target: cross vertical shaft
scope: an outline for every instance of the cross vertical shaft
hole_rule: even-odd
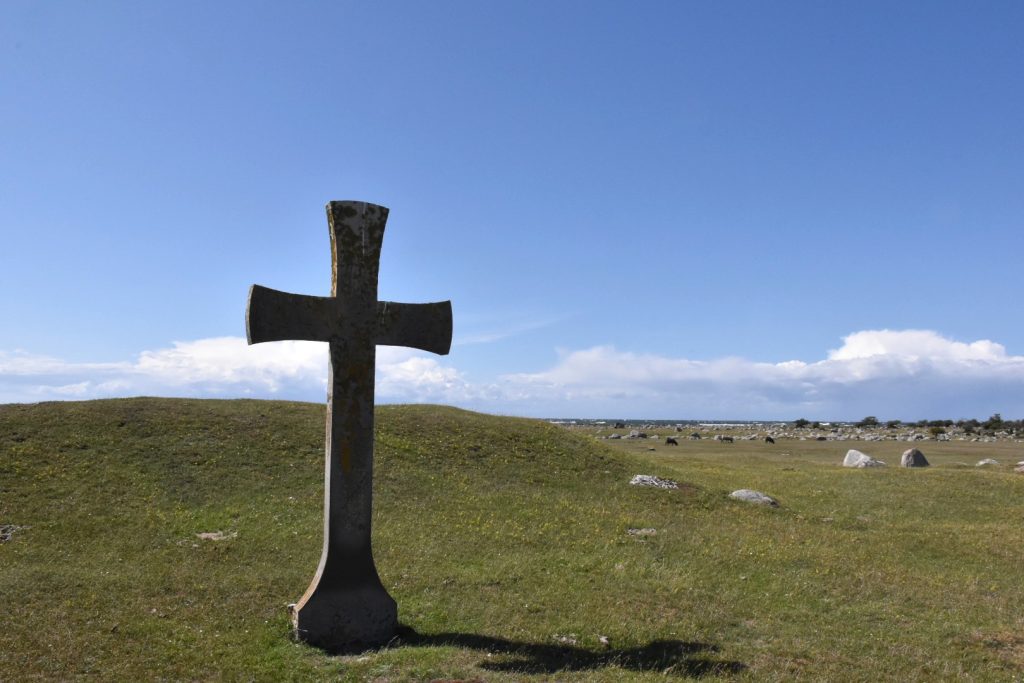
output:
[[[329,342],[329,380],[325,458],[324,537],[322,555],[314,579],[294,609],[293,620],[298,638],[330,651],[350,651],[386,644],[397,626],[397,606],[380,581],[372,556],[371,538],[374,413],[375,348],[378,343],[412,346],[439,353],[447,353],[451,340],[451,303],[407,304],[376,301],[379,259],[388,209],[363,202],[330,202],[327,207],[332,249],[332,297],[312,297],[281,292],[253,285],[246,314],[249,343],[299,338]]]
[[[386,208],[365,204],[357,208],[350,203],[332,202],[327,208],[332,254],[332,297],[337,303],[337,314],[349,331],[329,341],[329,374],[325,463],[324,544],[318,572],[295,608],[295,628],[300,637],[328,649],[337,649],[335,643],[343,641],[348,649],[375,645],[390,638],[397,624],[397,606],[381,584],[372,556],[371,536],[375,361],[379,254],[388,213]]]

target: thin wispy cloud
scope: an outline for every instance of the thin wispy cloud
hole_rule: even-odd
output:
[[[506,374],[492,381],[471,381],[456,368],[457,356],[441,358],[404,348],[378,347],[376,394],[378,402],[436,402],[501,413],[540,416],[603,416],[679,418],[851,419],[870,414],[903,419],[927,417],[983,417],[997,411],[1009,416],[1024,414],[1024,356],[1010,355],[1002,345],[989,340],[961,342],[927,330],[867,330],[850,334],[820,360],[754,361],[742,358],[700,360],[630,352],[606,346],[564,351],[550,368],[541,372]],[[327,377],[326,344],[296,341],[248,346],[242,337],[223,337],[171,344],[166,348],[141,352],[135,360],[111,363],[73,363],[25,352],[0,352],[0,402],[21,402],[140,395],[285,398],[320,401],[325,396]]]
[[[490,327],[465,334],[458,334],[453,341],[453,346],[493,343],[516,337],[531,332],[549,327],[561,321],[564,318],[548,318],[546,319],[534,319]]]

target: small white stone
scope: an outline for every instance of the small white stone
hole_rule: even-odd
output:
[[[678,489],[678,483],[672,480],[663,479],[653,475],[642,475],[638,474],[631,479],[630,484],[640,486],[647,486],[665,489]]]
[[[771,497],[761,492],[747,489],[740,489],[731,493],[729,497],[739,500],[756,504],[767,505],[773,507],[778,507],[779,503]]]

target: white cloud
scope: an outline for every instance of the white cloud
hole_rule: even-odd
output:
[[[822,360],[761,362],[738,358],[698,360],[621,351],[607,345],[561,352],[555,365],[543,372],[507,374],[490,383],[471,383],[447,360],[406,348],[378,347],[376,393],[378,402],[437,402],[502,413],[541,416],[581,416],[674,418],[855,419],[871,414],[887,418],[984,417],[998,411],[1008,417],[1024,415],[1024,356],[1009,355],[1001,344],[986,340],[963,343],[926,330],[870,330],[851,333]],[[289,341],[248,346],[241,337],[224,337],[176,343],[167,348],[143,352],[133,361],[110,363],[72,363],[22,352],[0,352],[0,402],[144,395],[231,397],[244,396],[324,401],[327,376],[326,344],[313,342]]]
[[[0,402],[77,399],[140,395],[191,396],[253,396],[323,401],[327,385],[327,344],[314,342],[287,341],[249,346],[243,337],[219,337],[186,342],[174,342],[170,348],[143,351],[135,361],[110,363],[72,363],[20,351],[11,353],[0,352]],[[377,397],[383,401],[436,401],[455,402],[466,395],[466,385],[458,372],[412,350],[380,346],[377,351]]]
[[[884,356],[892,356],[910,359],[927,358],[935,360],[940,359],[959,361],[986,361],[1001,362],[1007,359],[1005,349],[1002,345],[986,340],[977,341],[969,344],[950,340],[932,331],[924,330],[876,330],[856,332],[845,337],[841,348],[829,351],[829,360],[846,360]]]
[[[705,361],[625,352],[604,346],[564,353],[554,367],[541,373],[506,375],[507,397],[545,407],[538,414],[565,415],[737,418],[793,418],[799,416],[843,419],[879,413],[899,418],[985,416],[997,410],[1012,415],[1024,411],[1024,357],[1008,355],[1002,345],[986,340],[965,344],[925,330],[878,330],[856,332],[844,338],[841,348],[830,351],[825,360],[810,362],[797,360],[769,363],[730,357]]]

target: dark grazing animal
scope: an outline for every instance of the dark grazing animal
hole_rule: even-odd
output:
[[[701,433],[694,432],[688,437],[692,440],[699,440],[702,438],[700,434]]]
[[[775,444],[775,442],[774,438],[770,436],[766,436],[764,440],[766,443],[771,444]]]
[[[734,437],[730,436],[721,436],[720,439],[721,442],[734,443]]]
[[[678,443],[676,439],[672,437],[666,437],[665,441],[665,445],[669,445],[678,446]]]

